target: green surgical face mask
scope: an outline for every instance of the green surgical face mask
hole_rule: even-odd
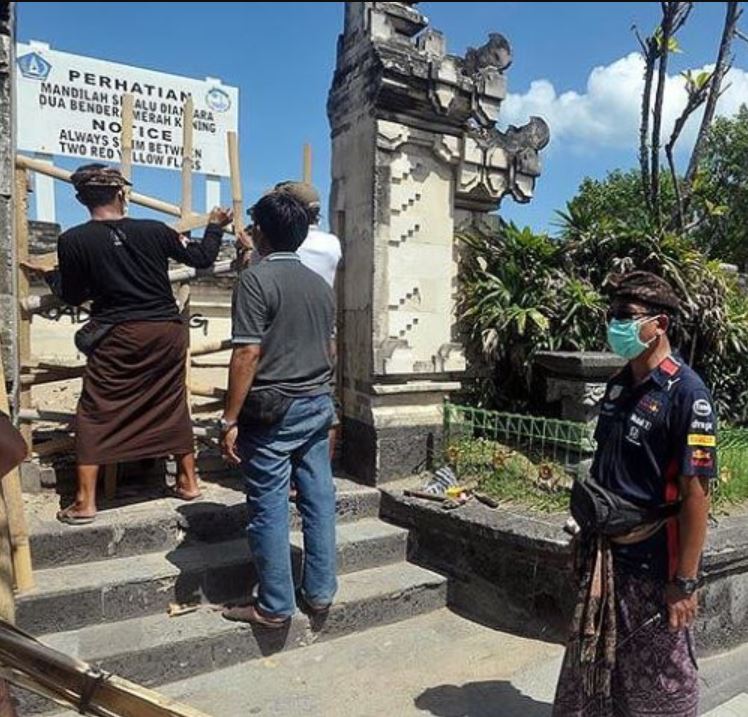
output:
[[[625,359],[631,360],[642,354],[651,344],[655,338],[648,342],[641,341],[640,336],[641,327],[648,322],[654,320],[658,317],[649,317],[641,319],[613,319],[608,323],[607,332],[607,341],[613,352]]]

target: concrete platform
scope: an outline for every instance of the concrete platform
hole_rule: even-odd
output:
[[[410,564],[402,563],[352,573],[339,577],[339,591],[335,604],[327,616],[311,619],[298,612],[287,629],[273,631],[225,621],[217,610],[207,606],[196,612],[173,618],[163,613],[137,617],[41,636],[40,640],[49,646],[145,685],[155,685],[318,642],[375,626],[387,624],[443,608],[446,603],[446,578]]]
[[[501,633],[460,618],[445,609],[424,616],[286,653],[275,655],[165,686],[161,691],[194,706],[215,717],[244,717],[256,715],[270,717],[428,717],[550,717],[550,693],[555,685],[524,685],[523,675],[559,657],[560,646]],[[65,717],[71,717],[75,712],[64,712]]]

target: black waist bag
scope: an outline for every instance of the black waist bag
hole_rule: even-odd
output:
[[[604,488],[592,479],[582,481],[574,481],[571,494],[570,508],[572,516],[579,526],[583,533],[592,533],[609,537],[614,537],[624,535],[643,525],[672,517],[677,514],[680,508],[680,503],[666,504],[654,507],[642,507]]]
[[[98,345],[109,332],[114,328],[114,324],[108,324],[102,323],[93,319],[89,319],[74,335],[74,342],[78,350],[87,357],[91,356]]]
[[[242,425],[268,427],[279,423],[285,416],[294,399],[272,389],[266,389],[250,392],[245,401],[240,412],[239,421]]]

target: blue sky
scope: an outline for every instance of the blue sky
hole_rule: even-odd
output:
[[[208,3],[18,3],[18,39],[46,41],[56,49],[199,78],[211,75],[240,88],[240,136],[245,197],[247,203],[276,182],[300,175],[302,143],[311,142],[314,153],[314,181],[325,194],[329,185],[329,134],[325,106],[335,61],[336,38],[342,28],[343,2]],[[585,176],[602,177],[609,169],[634,166],[640,72],[631,25],[648,32],[657,21],[660,3],[424,2],[419,5],[434,27],[446,33],[449,53],[462,54],[469,45],[482,45],[490,31],[505,33],[513,47],[514,61],[508,72],[509,93],[502,122],[523,123],[530,114],[542,114],[550,124],[553,141],[543,154],[544,168],[533,203],[520,206],[507,199],[501,209],[503,215],[539,230],[550,228],[555,210],[563,207]],[[674,118],[683,95],[676,73],[713,62],[724,13],[724,3],[699,3],[680,38],[683,54],[674,57],[667,97],[670,114]],[[748,43],[735,42],[735,68],[720,111],[728,115],[748,99]],[[135,168],[134,177],[140,191],[173,201],[178,201],[178,173]],[[58,219],[67,225],[85,218],[68,189],[59,188],[57,200]],[[196,205],[203,203],[200,180],[195,187]],[[72,169],[77,161],[60,159],[57,163]],[[228,187],[224,187],[224,203],[229,201]]]

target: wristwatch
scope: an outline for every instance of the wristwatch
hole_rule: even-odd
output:
[[[690,597],[697,591],[702,581],[698,578],[685,578],[677,575],[672,582],[683,594]]]
[[[224,435],[226,433],[238,424],[238,421],[234,420],[228,420],[222,417],[219,422],[221,431]]]

